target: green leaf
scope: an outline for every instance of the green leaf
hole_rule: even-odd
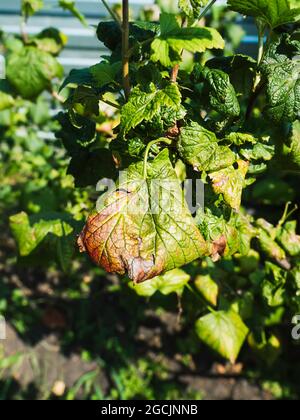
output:
[[[281,342],[277,336],[271,335],[268,339],[264,331],[260,340],[256,340],[255,334],[250,334],[248,340],[249,344],[251,348],[268,366],[272,366],[279,357],[282,352]]]
[[[121,117],[121,128],[124,135],[137,126],[143,121],[150,121],[161,112],[161,108],[165,106],[178,111],[181,104],[181,95],[177,83],[168,83],[164,89],[157,89],[152,83],[150,86],[151,91],[149,93],[141,91],[139,87],[134,88],[131,93],[128,103],[122,108]]]
[[[44,7],[44,1],[42,0],[22,0],[21,5],[21,9],[22,15],[26,17],[27,18],[33,15]]]
[[[59,5],[63,10],[67,10],[85,26],[88,26],[88,24],[84,16],[79,10],[76,6],[75,1],[71,0],[59,0]]]
[[[262,288],[262,294],[267,303],[271,307],[277,307],[282,305],[285,301],[285,295],[286,273],[282,269],[275,265],[267,261],[266,266],[266,274],[267,278],[265,278],[261,286]]]
[[[242,192],[245,185],[245,178],[249,167],[249,163],[239,159],[238,164],[238,168],[236,169],[232,166],[222,170],[210,174],[209,176],[212,181],[212,185],[214,190],[216,194],[223,194],[224,200],[234,209],[238,211],[241,204]]]
[[[101,88],[112,83],[116,81],[116,77],[118,73],[121,69],[121,63],[117,62],[112,64],[106,62],[102,62],[89,68],[71,70],[70,74],[67,77],[60,88],[60,91],[64,89],[67,85],[74,85],[78,86],[82,85],[91,86],[95,88]]]
[[[279,178],[272,176],[270,176],[256,183],[253,189],[253,198],[256,202],[272,206],[276,203],[276,205],[283,205],[287,202],[294,201],[295,197],[295,192],[293,188],[286,182]]]
[[[170,15],[162,13],[160,18],[161,30],[161,34],[159,37],[155,38],[151,46],[152,52],[151,60],[155,62],[160,62],[163,66],[168,67],[180,62],[182,50],[186,50],[193,53],[206,51],[208,49],[224,49],[224,41],[219,33],[214,28],[201,28],[197,27],[181,28],[176,18],[176,15]]]
[[[75,179],[75,186],[80,187],[95,186],[102,178],[117,179],[117,174],[116,167],[113,159],[112,152],[103,148],[95,148],[95,124],[89,118],[79,118],[76,126],[72,125],[68,113],[60,113],[57,118],[61,126],[61,130],[56,133],[56,137],[62,140],[64,146],[71,157],[68,169],[68,174],[72,175]]]
[[[195,280],[195,285],[196,289],[200,292],[207,302],[214,306],[218,305],[217,304],[219,292],[219,287],[218,283],[214,280],[210,274],[205,274],[207,275],[198,275]]]
[[[283,122],[292,122],[299,118],[300,98],[300,80],[299,76],[300,72],[300,61],[299,56],[291,57],[280,52],[283,47],[287,54],[287,44],[283,41],[279,39],[271,44],[266,54],[261,67],[261,70],[267,82],[267,95],[268,103],[266,111],[268,116],[277,123]]]
[[[60,92],[62,90],[69,85],[77,85],[75,86],[84,85],[91,85],[93,81],[93,78],[91,72],[91,68],[84,68],[82,69],[73,69],[66,78],[60,88]]]
[[[70,118],[70,114],[62,112],[58,114],[57,119],[60,124],[61,128],[56,134],[56,137],[61,139],[65,148],[72,157],[84,150],[95,142],[96,138],[96,124],[88,118],[81,117],[79,116],[73,117],[72,122]]]
[[[181,269],[176,269],[169,271],[163,275],[154,278],[146,282],[135,284],[131,282],[130,286],[139,296],[150,297],[158,291],[164,295],[168,295],[172,293],[182,294],[183,290],[185,286],[190,280],[190,276]]]
[[[204,172],[217,171],[233,164],[236,160],[235,155],[227,146],[218,146],[218,140],[214,133],[207,130],[196,122],[192,122],[187,126],[182,128],[179,136],[178,149],[181,157],[184,161],[192,166],[199,171],[206,171]]]
[[[279,26],[289,23],[295,22],[300,19],[300,9],[298,0],[228,0],[228,4],[231,9],[245,15],[251,16],[258,17],[262,19],[273,29]]]
[[[288,159],[290,164],[289,167],[291,167],[291,163],[295,168],[295,169],[300,170],[300,120],[296,120],[298,121],[295,121],[292,127],[290,135],[288,139],[288,143],[287,148],[284,149],[284,154]]]
[[[290,265],[287,259],[286,254],[283,248],[282,249],[275,239],[276,237],[276,232],[275,228],[263,219],[259,219],[255,222],[259,228],[259,234],[258,239],[260,247],[263,253],[264,253],[270,258],[275,261],[280,265],[285,268],[289,269]]]
[[[188,16],[190,17],[197,18],[200,16],[202,8],[207,5],[210,0],[179,0],[178,4],[180,9]]]
[[[63,68],[52,55],[33,47],[25,47],[20,51],[14,52],[9,54],[7,60],[7,79],[22,97],[26,99],[34,99],[45,90],[51,88],[51,81],[55,78],[61,78],[63,75]]]
[[[231,83],[233,85],[237,95],[242,96],[246,96],[247,99],[252,92],[253,84],[256,72],[257,65],[255,60],[248,56],[238,54],[233,56],[227,57],[219,57],[209,60],[206,64],[206,66],[212,69],[217,69],[221,70],[229,75]]]
[[[7,81],[5,80],[0,80],[0,111],[2,111],[6,109],[8,109],[14,106],[15,102],[15,100],[13,96],[12,95],[12,91],[11,87]]]
[[[252,144],[256,144],[258,140],[251,134],[247,133],[233,132],[226,136],[226,140],[231,144],[238,146],[241,146],[247,143]]]
[[[99,23],[97,30],[97,36],[100,41],[104,43],[107,48],[119,54],[121,53],[122,43],[122,33],[118,22],[112,21],[105,21]],[[141,22],[137,21],[129,23],[130,41],[130,47],[136,46],[137,43],[141,43],[148,40],[152,39],[159,31],[159,26],[157,23],[149,22]]]
[[[240,155],[245,159],[249,161],[260,161],[258,160],[268,161],[272,160],[275,154],[275,146],[271,145],[267,145],[262,143],[258,143],[253,146],[250,146],[246,148],[242,148],[239,152]]]
[[[75,180],[75,186],[79,188],[84,188],[88,186],[96,186],[99,181],[105,178],[112,179],[117,179],[117,172],[111,151],[104,149],[96,149],[94,150],[82,150],[74,154],[73,155],[68,167],[67,173],[73,176]]]
[[[100,88],[111,83],[115,81],[116,79],[117,74],[120,72],[122,67],[121,62],[118,62],[111,64],[103,62],[91,67],[90,69],[95,87]]]
[[[249,331],[238,314],[233,311],[220,311],[218,312],[214,312],[199,319],[196,323],[196,331],[200,339],[213,350],[233,363],[235,362],[238,356]]]
[[[58,30],[58,29],[50,27],[51,28],[47,28],[38,34],[32,41],[39,49],[46,52],[56,56],[60,53],[67,43],[68,37]]]
[[[95,91],[95,90],[87,86],[80,86],[73,91],[71,95],[66,102],[66,106],[73,109],[80,115],[85,117],[90,118],[94,116],[99,116],[99,96]]]
[[[63,269],[66,269],[70,266],[74,252],[74,245],[75,235],[74,224],[69,217],[61,214],[38,215],[30,218],[24,211],[20,213],[10,217],[10,227],[19,247],[20,256],[25,257],[29,256],[32,253],[48,238],[52,238],[52,246]]]
[[[143,179],[144,167],[142,162],[131,165],[118,181],[117,190],[108,193],[102,202],[98,204],[98,211],[91,215],[79,239],[79,245],[82,251],[86,250],[94,261],[109,272],[114,272],[123,275],[127,272],[130,278],[139,283],[173,269],[178,268],[202,256],[207,253],[207,246],[196,225],[186,205],[181,187],[175,171],[170,163],[168,150],[166,149],[157,156],[155,160],[147,165],[148,172],[147,179]]]
[[[225,116],[236,117],[240,116],[240,107],[235,90],[233,86],[230,81],[229,75],[220,70],[211,70],[205,66],[202,70],[202,75],[206,83],[209,97],[210,105],[213,109]]]

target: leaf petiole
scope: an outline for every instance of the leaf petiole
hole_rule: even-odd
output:
[[[117,22],[121,29],[122,31],[122,24],[121,20],[117,14],[113,11],[109,5],[106,0],[101,0],[104,6],[113,19],[114,20]]]
[[[143,170],[143,179],[146,180],[147,178],[147,164],[150,151],[153,145],[155,145],[159,143],[165,143],[163,144],[171,145],[172,144],[172,140],[167,138],[160,138],[149,142],[149,143],[146,148],[144,157]]]
[[[212,7],[216,2],[218,0],[213,0],[209,3],[208,3],[206,7],[204,8],[199,17],[193,24],[192,26],[194,27],[197,26],[198,22],[201,21],[202,17],[203,19],[207,13]]]

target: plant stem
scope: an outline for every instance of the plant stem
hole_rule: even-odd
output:
[[[171,72],[171,74],[170,78],[171,82],[172,82],[176,83],[179,71],[180,66],[178,65],[180,64],[176,64],[173,68]]]
[[[201,301],[204,306],[205,306],[208,311],[212,313],[216,313],[216,310],[211,307],[197,292],[193,289],[189,283],[187,283],[186,286],[189,291],[199,300]]]
[[[163,143],[169,145],[173,144],[172,143],[172,140],[167,138],[160,138],[155,140],[154,140],[149,143],[148,144],[145,151],[143,169],[143,179],[146,180],[147,178],[147,166],[149,154],[151,149],[153,145],[155,145],[159,143]]]
[[[65,98],[63,96],[59,95],[59,93],[53,90],[51,93],[52,97],[56,100],[62,104],[66,103],[65,102]]]
[[[100,97],[100,101],[108,105],[109,106],[114,107],[116,109],[120,110],[121,107],[116,103],[112,102],[112,101],[101,98]]]
[[[259,67],[262,61],[264,54],[264,37],[265,33],[266,25],[258,19],[257,18],[256,25],[257,23],[258,35],[258,46],[257,67],[257,72],[256,77],[253,89],[254,93],[260,83],[261,79],[261,75],[259,71]]]
[[[118,23],[121,29],[122,29],[122,23],[119,17],[111,8],[108,4],[106,0],[101,0],[104,6],[113,19],[114,20]]]
[[[26,16],[22,16],[21,21],[20,28],[21,26],[21,36],[24,43],[25,44],[27,44],[29,40],[28,34],[27,31],[27,20],[28,20]]]
[[[206,14],[216,2],[218,0],[212,0],[211,2],[207,4],[207,5],[202,12],[199,17],[198,21],[200,21]]]
[[[207,5],[203,10],[200,15],[199,18],[196,19],[192,26],[193,27],[197,26],[198,22],[203,18],[216,2],[218,0],[212,0],[211,2],[207,4]]]
[[[170,77],[171,82],[176,83],[177,81],[179,71],[180,67],[180,64],[176,64],[173,68],[171,72]],[[184,28],[185,27],[187,23],[185,17],[182,22],[182,28]],[[183,48],[180,53],[180,57],[181,57],[183,53]]]
[[[123,16],[122,27],[122,46],[123,68],[123,84],[126,101],[128,100],[130,93],[130,86],[129,63],[129,0],[122,0],[122,12]]]
[[[289,208],[292,203],[290,202],[288,202],[285,207],[284,213],[282,217],[277,226],[277,229],[280,229],[292,215],[294,213],[298,210],[298,206],[296,204],[295,207],[290,211],[289,212]]]

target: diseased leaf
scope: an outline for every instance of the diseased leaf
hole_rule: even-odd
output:
[[[267,145],[262,143],[258,143],[253,146],[250,146],[246,148],[242,148],[239,152],[240,155],[245,159],[249,161],[253,161],[251,160],[257,161],[261,160],[265,161],[269,161],[274,157],[275,153],[275,146],[271,145]]]
[[[128,103],[122,108],[121,117],[121,128],[123,133],[125,134],[138,125],[143,121],[149,121],[161,112],[161,107],[168,107],[174,110],[179,110],[181,103],[181,95],[177,83],[169,83],[162,89],[157,89],[152,83],[150,86],[150,93],[141,91],[139,87],[134,88],[130,96]]]
[[[278,263],[282,268],[290,269],[290,264],[288,260],[285,252],[276,241],[276,231],[274,227],[263,219],[258,219],[256,222],[257,226],[260,228],[259,231],[258,239],[261,250],[270,258]]]
[[[226,139],[228,142],[237,146],[241,146],[247,143],[254,144],[256,144],[258,140],[252,135],[252,134],[248,133],[233,132],[226,136]]]
[[[180,269],[174,269],[160,276],[158,276],[146,282],[135,284],[131,282],[130,286],[139,296],[149,297],[153,295],[158,291],[164,295],[168,295],[172,293],[182,294],[184,287],[188,283],[190,279],[190,275],[186,273]]]
[[[216,135],[195,122],[191,122],[188,126],[182,128],[179,137],[178,148],[181,158],[187,163],[191,165],[199,171],[203,171],[207,172],[216,171],[227,167],[233,164],[236,159],[235,154],[226,146],[219,146]]]
[[[300,235],[297,235],[296,231],[297,227],[297,222],[295,221],[290,221],[285,224],[283,228],[281,228],[279,233],[278,234],[278,240],[281,245],[286,251],[288,254],[294,257],[300,255]]]
[[[7,60],[7,79],[22,97],[26,99],[32,99],[36,97],[45,90],[50,88],[52,79],[57,78],[61,78],[63,75],[63,68],[52,55],[33,47],[25,47],[20,51],[14,52],[9,54]]]
[[[80,250],[86,250],[94,261],[109,272],[114,272],[123,275],[127,272],[130,278],[139,283],[186,264],[208,253],[206,244],[191,216],[183,197],[183,192],[174,170],[170,162],[167,148],[156,157],[153,162],[149,162],[147,180],[143,179],[143,162],[131,165],[118,182],[118,187],[115,191],[108,193],[97,212],[90,217],[79,239]]]
[[[249,167],[249,163],[240,159],[238,162],[238,168],[236,169],[232,166],[214,173],[210,174],[209,176],[212,181],[213,188],[216,194],[223,194],[224,200],[234,209],[238,211],[240,207],[242,195],[242,191],[245,185],[245,178]]]
[[[203,209],[197,213],[197,224],[203,236],[211,245],[211,252],[213,261],[217,261],[223,256],[228,257],[238,253],[241,255],[246,255],[250,252],[251,246],[251,241],[256,234],[256,230],[251,223],[251,217],[238,213],[232,215],[230,220],[226,220],[223,214],[218,216],[214,214],[209,208],[206,208],[204,213]]]
[[[284,303],[285,297],[285,293],[286,273],[282,269],[275,265],[267,261],[266,266],[266,274],[267,278],[265,278],[261,286],[262,288],[262,294],[270,307],[276,307],[280,306]]]
[[[199,319],[196,323],[196,331],[201,341],[203,342],[223,357],[234,363],[238,356],[249,331],[238,314],[233,311],[220,311],[218,312],[214,312]]]
[[[151,46],[152,52],[151,60],[155,62],[160,62],[164,67],[169,67],[181,61],[181,53],[183,49],[193,53],[199,52],[203,52],[207,49],[223,49],[225,44],[220,34],[214,28],[205,28],[195,27],[181,28],[176,18],[176,15],[173,15],[162,13],[160,18],[161,30],[160,36],[155,38]]]
[[[228,0],[228,4],[231,9],[245,15],[251,16],[258,17],[262,19],[273,29],[279,26],[289,23],[295,22],[300,19],[300,8],[298,0]]]

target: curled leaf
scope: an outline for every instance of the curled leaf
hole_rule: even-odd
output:
[[[164,149],[155,160],[147,165],[147,178],[143,179],[143,163],[132,164],[121,176],[116,190],[107,194],[100,206],[99,210],[90,217],[78,241],[81,251],[86,250],[94,261],[109,272],[113,272],[123,275],[127,273],[134,282],[139,283],[186,264],[208,253],[206,243],[198,229],[186,205],[180,183],[169,159],[168,150]]]
[[[242,191],[244,187],[245,182],[245,178],[249,167],[249,162],[238,160],[238,169],[236,169],[232,166],[217,172],[213,173],[209,175],[213,183],[213,188],[216,194],[223,194],[225,200],[234,210],[239,210],[241,203]]]

